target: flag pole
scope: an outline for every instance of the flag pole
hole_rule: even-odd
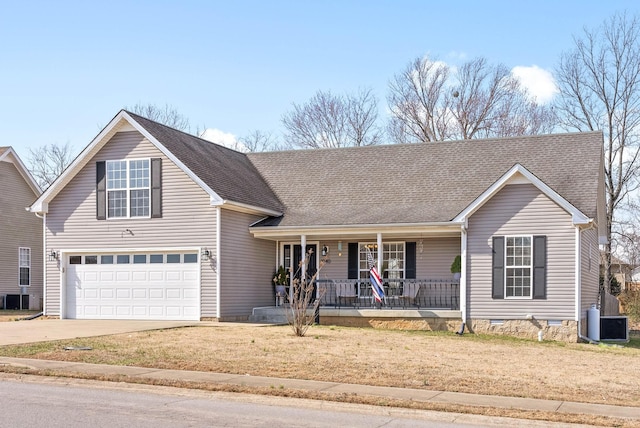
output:
[[[376,267],[372,253],[368,246],[364,248],[366,248],[367,254],[367,259],[369,270],[371,287],[373,296],[376,301],[382,304],[385,299],[385,295],[382,280],[378,271]]]

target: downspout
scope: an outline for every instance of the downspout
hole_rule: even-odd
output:
[[[47,298],[46,300],[47,292],[47,265],[48,261],[47,250],[46,217],[46,213],[41,216],[35,213],[37,217],[43,218],[43,250],[42,248],[43,254],[43,297],[42,295],[43,302],[42,313],[47,315],[46,305],[47,307]]]
[[[216,209],[216,258],[215,264],[216,266],[216,299],[216,316],[219,320],[221,317],[220,308],[221,310],[221,274],[220,270],[221,260],[221,208],[218,206]]]
[[[46,212],[42,215],[34,211],[34,215],[38,218],[43,220],[43,227],[42,231],[43,235],[43,243],[42,254],[43,258],[42,265],[43,269],[42,273],[43,283],[43,292],[42,299],[43,303],[42,312],[39,314],[40,316],[46,313],[46,289],[47,283],[46,279],[47,275],[47,259],[46,232]],[[30,212],[30,208],[25,206],[25,210]]]
[[[581,264],[582,259],[581,242],[581,233],[580,226],[576,224],[575,233],[575,294],[576,298],[575,307],[575,315],[577,323],[577,328],[578,338],[592,344],[599,343],[590,338],[581,334],[581,314],[582,310],[581,305],[581,279],[582,275]],[[593,227],[593,222],[590,222],[589,227],[585,230],[588,230]]]
[[[467,288],[466,284],[467,274],[467,222],[465,218],[464,222],[461,226],[461,271],[459,289],[460,287],[460,305],[462,324],[457,334],[461,335],[463,334],[468,317],[467,310]]]

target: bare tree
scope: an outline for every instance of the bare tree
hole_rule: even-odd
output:
[[[42,146],[36,149],[30,149],[28,157],[29,169],[31,174],[42,189],[46,189],[66,168],[73,161],[73,149],[69,142],[63,145],[55,144],[54,143]]]
[[[240,137],[238,141],[247,152],[260,152],[282,150],[288,148],[282,145],[281,145],[271,133],[266,133],[259,130],[254,130],[244,137]]]
[[[377,100],[370,89],[363,89],[352,95],[338,96],[328,92],[318,91],[309,101],[301,105],[293,104],[293,110],[283,116],[282,122],[287,131],[286,138],[292,146],[308,148],[330,148],[350,146],[361,146],[377,144],[381,141],[381,132],[376,125],[378,112],[377,107]]]
[[[606,231],[608,242],[605,246],[605,278],[601,293],[610,292],[612,240],[615,233],[614,222],[619,209],[623,206],[628,195],[638,189],[640,119],[640,29],[637,18],[624,15],[615,15],[594,31],[585,28],[582,38],[574,38],[575,47],[563,55],[556,71],[556,77],[560,92],[556,107],[563,127],[569,130],[586,131],[600,130],[604,132],[606,207]],[[600,300],[605,314],[604,299]]]
[[[551,130],[554,124],[551,110],[532,99],[516,77],[503,65],[491,65],[483,58],[478,58],[465,63],[456,71],[445,63],[424,57],[413,60],[402,73],[395,76],[390,83],[388,101],[392,116],[390,123],[390,133],[396,142],[428,142],[455,139],[483,138],[535,134]]]
[[[346,96],[346,109],[347,131],[348,141],[355,146],[360,146],[375,145],[380,143],[383,134],[377,126],[378,110],[378,106],[377,99],[370,89],[359,89],[357,93]]]
[[[391,111],[390,134],[396,142],[427,142],[444,140],[450,138],[449,121],[447,117],[451,101],[447,94],[449,90],[447,83],[451,70],[446,64],[426,58],[416,58],[405,69],[401,74],[395,76],[390,84],[388,102]]]
[[[189,132],[190,127],[188,119],[177,111],[177,109],[166,104],[163,108],[152,104],[144,104],[138,103],[131,108],[125,107],[125,109],[154,121],[168,126],[175,129],[187,132]]]
[[[295,272],[290,272],[292,278],[291,292],[287,294],[288,306],[284,308],[288,323],[297,337],[304,337],[308,329],[315,321],[318,314],[320,303],[326,290],[320,287],[316,290],[315,281],[320,271],[326,263],[326,257],[321,258],[317,271],[310,277],[305,277],[301,274],[305,265],[309,266],[310,257],[315,257],[313,250],[309,250]]]

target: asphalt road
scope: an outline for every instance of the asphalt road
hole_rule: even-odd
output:
[[[199,391],[141,385],[115,384],[103,382],[50,378],[1,376],[0,381],[0,405],[2,412],[0,428],[37,426],[73,428],[80,427],[100,428],[169,427],[272,427],[276,426],[299,427],[379,427],[392,428],[405,427],[460,428],[519,425],[492,418],[470,415],[409,410],[285,398]],[[526,426],[532,426],[532,421],[526,421]]]

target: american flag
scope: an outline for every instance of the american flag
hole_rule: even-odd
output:
[[[370,276],[370,280],[373,294],[374,297],[377,302],[382,302],[385,296],[382,281],[380,276],[377,270],[371,251],[367,247],[367,258]]]

